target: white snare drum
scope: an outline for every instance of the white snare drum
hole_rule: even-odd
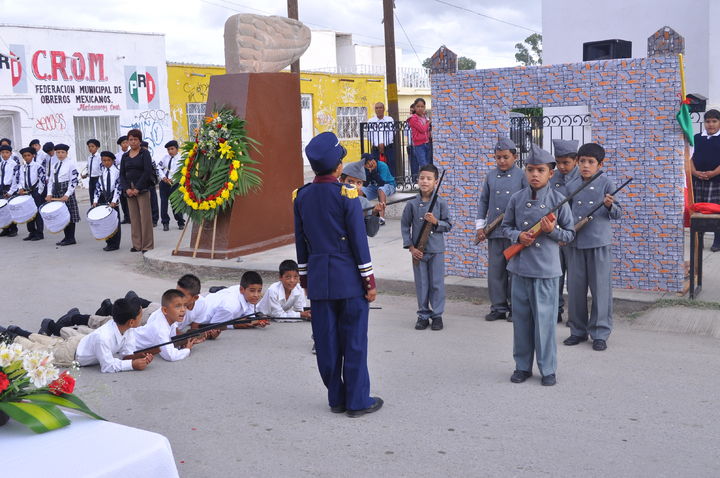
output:
[[[52,201],[44,204],[39,208],[39,212],[48,231],[52,233],[59,233],[71,222],[71,216],[66,204],[61,201]]]
[[[112,237],[117,231],[118,227],[118,215],[116,210],[106,205],[101,205],[88,210],[87,217],[93,237],[98,240],[106,240]]]
[[[9,207],[7,206],[9,202],[5,199],[0,199],[0,228],[5,228],[11,225],[13,222]]]
[[[33,197],[29,195],[21,195],[13,198],[9,200],[8,205],[13,221],[17,224],[23,224],[33,220],[36,216],[38,211]]]

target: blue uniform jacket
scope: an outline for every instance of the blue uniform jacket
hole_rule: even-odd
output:
[[[302,286],[307,288],[309,300],[330,300],[351,298],[365,295],[366,291],[375,288],[375,283],[363,215],[357,190],[353,187],[339,183],[334,176],[317,176],[314,181],[295,191],[294,208],[295,236],[297,257]]]
[[[562,276],[558,242],[570,243],[575,236],[571,210],[568,204],[564,204],[555,214],[557,221],[555,229],[549,234],[541,233],[531,245],[527,247],[510,259],[506,269],[512,273],[531,278],[550,278]],[[512,196],[506,210],[501,228],[503,233],[512,243],[516,243],[521,232],[526,231],[535,224],[554,207],[565,199],[561,193],[550,188],[549,184],[537,191],[535,200],[531,199],[532,191],[530,187],[522,190]]]
[[[569,183],[574,180],[580,176],[579,169],[576,165],[568,174],[564,175],[558,170],[555,170],[554,174],[550,180],[550,184],[551,188],[556,190],[563,194],[566,198],[569,193],[575,190],[568,187]]]
[[[424,220],[424,215],[428,212],[430,201],[422,201],[420,193],[417,196],[407,202],[402,214],[401,223],[401,233],[403,241],[403,247],[407,249],[418,241]],[[445,250],[444,233],[450,231],[452,227],[448,206],[443,198],[439,197],[438,198],[433,211],[434,216],[438,219],[438,224],[431,227],[431,231],[425,249],[424,253],[443,253]]]
[[[593,219],[577,232],[575,239],[570,245],[579,249],[587,249],[611,245],[613,241],[610,219],[619,219],[622,211],[619,203],[616,199],[610,209],[604,206],[593,213]],[[613,193],[616,187],[608,177],[603,174],[590,185],[578,193],[571,201],[571,206],[574,224],[578,222],[587,216],[596,207],[603,202],[605,195]],[[573,191],[578,189],[582,184],[583,179],[579,176],[568,184],[568,188]]]
[[[502,171],[497,167],[488,170],[481,190],[478,210],[477,219],[486,219],[486,225],[495,220],[500,214],[504,212],[511,196],[524,188],[529,187],[523,171],[517,165],[513,165],[513,167],[506,171]],[[503,237],[499,226],[488,237],[494,239]]]

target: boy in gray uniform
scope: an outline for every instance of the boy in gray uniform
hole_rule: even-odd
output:
[[[509,240],[504,237],[499,226],[486,237],[484,228],[504,213],[511,196],[517,192],[527,187],[528,183],[521,169],[516,166],[517,154],[516,146],[511,139],[500,136],[495,146],[495,153],[496,167],[487,170],[481,191],[476,222],[476,243],[488,239],[488,288],[491,304],[491,311],[484,319],[491,321],[502,319],[512,320],[511,301],[511,284],[510,277],[507,271],[507,261],[501,252],[511,245]]]
[[[406,204],[401,220],[401,230],[403,241],[403,247],[409,250],[413,258],[419,261],[413,264],[413,269],[418,305],[416,330],[426,330],[432,318],[431,330],[441,330],[443,326],[442,316],[445,302],[444,271],[444,233],[450,231],[451,225],[448,206],[444,199],[438,197],[432,212],[428,212],[429,204],[438,181],[438,169],[433,165],[426,165],[420,168],[418,179],[420,193]],[[424,251],[423,252],[414,247],[420,236],[422,226],[425,219],[433,226]]]
[[[592,218],[576,235],[568,250],[571,256],[568,272],[569,310],[571,334],[563,343],[567,345],[576,345],[587,340],[588,332],[593,340],[593,350],[602,351],[607,348],[606,342],[612,330],[612,289],[611,278],[612,256],[612,234],[610,219],[618,219],[621,214],[621,207],[611,194],[616,188],[612,181],[602,174],[589,186],[577,194],[572,201],[573,222],[577,223],[585,217],[602,202],[605,206],[593,213]],[[570,190],[576,190],[602,167],[605,154],[603,147],[594,143],[583,144],[578,153],[580,176],[567,185]],[[588,319],[587,294],[589,287],[592,297],[592,309]]]
[[[553,139],[554,155],[556,159],[556,169],[550,181],[551,187],[560,192],[567,197],[568,193],[567,184],[579,175],[579,171],[577,167],[577,150],[580,143],[576,140],[571,140]],[[565,244],[560,244],[560,257],[562,273],[559,283],[559,304],[557,322],[561,323],[565,305],[564,294],[565,277],[569,258],[567,250],[569,246]]]
[[[368,237],[374,237],[380,229],[380,214],[384,213],[385,207],[383,203],[377,203],[374,207],[372,211],[365,211],[374,205],[363,195],[363,184],[366,180],[364,161],[358,161],[356,162],[346,163],[343,168],[343,172],[340,177],[340,181],[344,183],[355,187],[359,193],[358,199],[360,200],[361,207],[363,211],[366,230]]]
[[[526,247],[509,260],[508,271],[512,273],[512,292],[515,370],[511,377],[512,383],[521,383],[532,375],[533,355],[536,355],[537,364],[542,377],[542,385],[551,386],[556,384],[556,342],[555,331],[558,301],[559,279],[561,272],[558,242],[569,243],[575,237],[570,207],[566,203],[554,214],[558,219],[546,217],[549,211],[564,200],[564,196],[548,185],[556,161],[550,154],[533,144],[526,164],[525,173],[529,186],[512,196],[506,209],[501,232],[513,243],[519,243]],[[528,230],[540,221],[540,230],[536,237]]]

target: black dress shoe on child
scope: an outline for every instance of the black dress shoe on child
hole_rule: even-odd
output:
[[[603,351],[607,349],[607,344],[605,340],[599,339],[594,339],[593,342],[592,346],[593,350],[598,351]]]
[[[32,235],[33,234],[29,235],[24,238],[23,237],[23,241],[30,241],[32,240],[34,236]]]
[[[431,330],[442,330],[444,326],[443,323],[442,317],[434,317],[436,318],[432,318],[432,321]]]
[[[44,235],[35,235],[29,240],[32,241],[37,241],[42,240],[44,239]]]
[[[427,319],[418,318],[415,325],[415,329],[418,330],[425,330],[429,325],[429,320]]]
[[[100,308],[95,312],[95,315],[104,316],[110,316],[112,312],[112,302],[108,297],[101,302]]]
[[[77,242],[74,240],[67,240],[63,239],[63,240],[56,244],[56,245],[63,246],[75,245]]]
[[[370,407],[360,410],[347,410],[346,413],[348,417],[353,417],[353,418],[378,411],[383,405],[384,401],[379,397],[371,397],[376,401]]]
[[[554,374],[550,374],[541,378],[541,384],[544,386],[554,386],[556,383],[556,375]]]
[[[521,383],[525,381],[532,376],[531,372],[519,370],[515,370],[512,375],[510,379],[511,382],[516,383]]]
[[[346,407],[343,405],[339,405],[337,406],[332,406],[331,408],[331,412],[336,414],[345,413],[346,411]]]
[[[42,320],[40,329],[38,333],[42,335],[49,336],[53,335],[53,331],[55,327],[55,323],[52,319],[46,318]]]
[[[563,341],[564,345],[571,346],[577,345],[582,342],[584,342],[588,340],[586,336],[584,337],[573,335],[571,335]]]
[[[169,229],[170,231],[169,224],[163,224],[163,231],[169,231]]]
[[[504,320],[506,319],[506,314],[501,312],[491,311],[493,312],[491,312],[485,316],[485,320],[487,321]]]

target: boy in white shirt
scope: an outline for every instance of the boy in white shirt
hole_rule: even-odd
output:
[[[207,311],[207,305],[204,297],[200,295],[201,287],[201,283],[198,277],[192,274],[186,274],[177,281],[177,289],[185,294],[185,303],[186,311],[184,319],[178,326],[178,332],[191,327],[192,323],[203,320]],[[221,331],[220,329],[213,329],[206,332],[206,337],[211,340],[217,338]]]
[[[177,289],[169,289],[162,295],[161,308],[151,315],[146,325],[138,328],[135,332],[137,349],[144,349],[170,341],[173,336],[177,335],[177,327],[183,320],[186,312],[185,305],[185,295]],[[175,344],[167,344],[159,348],[159,354],[166,361],[177,361],[188,357],[193,346],[204,341],[205,336],[190,338],[182,349],[175,348]]]
[[[198,328],[202,325],[216,324],[255,313],[255,308],[260,300],[262,293],[262,278],[256,271],[248,271],[243,274],[239,285],[232,286],[215,293],[209,294],[205,297],[207,310],[202,322],[194,322],[191,328]],[[264,319],[245,324],[235,324],[233,328],[245,328],[258,326],[263,327],[268,324]]]
[[[28,332],[16,326],[12,326],[5,330],[0,331],[15,337],[13,342],[21,344],[25,350],[46,350],[53,353],[55,365],[62,367],[70,367],[73,361],[77,361],[81,366],[89,366],[99,364],[102,372],[107,373],[135,370],[144,370],[154,357],[150,354],[144,354],[140,357],[132,357],[135,347],[134,334],[129,330],[139,326],[142,313],[139,301],[119,299],[113,304],[112,313],[113,320],[108,322],[90,334],[86,335],[79,333],[73,335],[68,339],[62,339]]]
[[[307,300],[304,292],[299,283],[299,273],[298,264],[293,260],[284,260],[279,267],[279,281],[272,284],[267,291],[258,304],[257,309],[260,313],[276,318],[285,318],[310,319],[311,316],[310,311],[304,311]]]

